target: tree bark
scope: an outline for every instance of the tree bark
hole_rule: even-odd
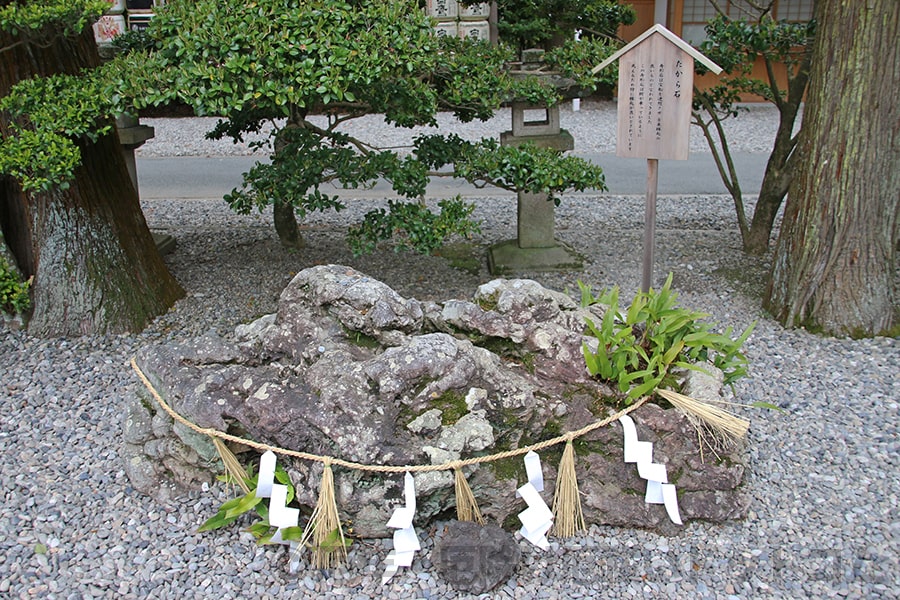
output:
[[[283,247],[290,249],[300,249],[305,245],[300,232],[299,226],[294,205],[290,202],[286,202],[276,198],[273,204],[273,219],[276,232]],[[274,148],[275,155],[286,150],[285,132],[290,128],[299,127],[299,122],[303,117],[295,114],[292,109],[292,115],[282,130],[277,133],[274,143]]]
[[[890,331],[896,317],[895,265],[900,219],[900,105],[895,97],[900,86],[900,4],[895,0],[869,0],[862,2],[819,0],[816,5],[818,30],[813,53],[809,93],[800,142],[803,161],[789,191],[785,214],[773,261],[772,275],[764,301],[765,306],[785,327],[803,326],[835,335],[868,336]]]
[[[793,135],[793,128],[808,84],[810,63],[808,53],[789,80],[786,98],[777,102],[779,113],[779,124],[772,152],[769,157],[754,212],[744,240],[744,251],[750,254],[763,255],[769,250],[769,245],[776,217],[788,192],[790,184],[796,170],[796,141]]]
[[[183,294],[183,290],[168,271],[157,250],[141,210],[137,193],[129,177],[116,133],[94,142],[79,141],[82,162],[68,188],[36,193],[26,193],[9,177],[0,182],[0,220],[8,245],[25,276],[34,276],[29,333],[40,336],[67,336],[140,330],[155,316],[163,313]],[[36,43],[24,43],[7,33],[0,31],[0,48],[6,49],[0,65],[0,96],[7,94],[12,85],[25,78],[60,73],[74,74],[100,63],[91,29],[87,28],[78,38],[57,37]],[[9,115],[0,115],[0,132],[8,135]]]

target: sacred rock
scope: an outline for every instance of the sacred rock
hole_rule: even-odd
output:
[[[237,328],[227,339],[212,334],[185,342],[144,347],[135,361],[162,398],[189,422],[269,445],[372,465],[435,465],[527,446],[607,417],[615,410],[602,400],[612,392],[586,372],[581,345],[597,341],[584,335],[586,316],[599,323],[604,309],[597,305],[585,308],[573,299],[528,280],[495,280],[480,286],[471,301],[422,302],[402,297],[388,286],[346,266],[328,265],[302,270],[280,296],[277,312]],[[747,512],[743,449],[701,454],[696,428],[678,411],[647,403],[632,413],[639,439],[654,442],[653,460],[667,466],[670,482],[676,483],[682,519],[720,520],[742,518]],[[126,471],[136,490],[163,497],[211,479],[222,470],[212,439],[167,416],[143,387],[129,402],[124,430]],[[575,439],[576,467],[586,522],[671,530],[664,507],[644,503],[645,481],[639,477],[635,465],[623,463],[623,429],[617,422]],[[379,473],[334,466],[335,490],[341,517],[352,522],[354,536],[387,537],[386,522],[402,499],[403,473]],[[486,521],[514,530],[524,505],[514,492],[526,479],[521,456],[492,461],[463,469]],[[455,513],[453,470],[415,473],[417,525]],[[316,503],[322,464],[281,456],[277,459],[290,473],[300,505],[310,510]],[[563,445],[540,451],[547,488],[543,495],[549,505]],[[692,383],[698,372],[686,372],[686,386],[709,397],[721,394],[721,382]],[[245,467],[258,463],[259,454],[239,445],[231,445]]]

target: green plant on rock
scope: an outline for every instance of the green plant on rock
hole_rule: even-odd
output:
[[[676,306],[677,294],[671,289],[672,277],[670,273],[662,289],[638,293],[624,313],[619,310],[619,291],[616,286],[594,298],[589,287],[579,282],[582,305],[601,304],[607,308],[599,325],[587,319],[588,334],[598,339],[597,351],[591,350],[587,342],[582,347],[588,369],[593,376],[615,384],[626,397],[626,405],[660,387],[672,389],[677,387],[672,370],[676,368],[703,370],[703,363],[710,362],[724,373],[724,382],[728,384],[745,375],[747,361],[740,349],[754,328],[752,324],[734,340],[730,326],[722,333],[715,333],[713,324],[705,321],[708,315]]]

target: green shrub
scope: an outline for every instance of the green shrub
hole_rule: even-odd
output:
[[[713,332],[714,325],[704,321],[708,315],[676,306],[677,294],[671,290],[672,278],[671,273],[662,289],[638,293],[624,314],[619,311],[618,287],[614,287],[595,298],[588,287],[579,282],[582,306],[598,303],[608,307],[599,326],[587,319],[588,333],[597,338],[600,345],[595,353],[584,343],[583,352],[589,372],[599,379],[617,384],[619,390],[626,395],[628,404],[660,387],[673,389],[676,385],[671,371],[673,367],[703,370],[703,363],[710,362],[724,373],[726,385],[746,374],[746,358],[741,351],[741,347],[750,334],[755,324],[750,325],[737,339],[732,339],[732,328],[728,328],[722,333]]]
[[[11,267],[3,256],[0,256],[0,310],[9,314],[20,314],[28,310],[30,303],[29,289],[31,284],[31,279],[23,282],[15,271]]]

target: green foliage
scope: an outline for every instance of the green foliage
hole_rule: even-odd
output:
[[[676,306],[677,294],[671,290],[672,274],[662,288],[637,294],[624,314],[619,311],[619,290],[615,287],[595,298],[588,287],[580,283],[582,305],[586,306],[596,303],[606,305],[607,309],[600,324],[587,320],[588,331],[599,341],[598,351],[591,351],[587,343],[583,344],[583,352],[589,372],[597,378],[617,384],[619,391],[625,394],[629,404],[637,398],[651,393],[659,387],[672,388],[676,386],[670,369],[674,367],[702,370],[702,363],[708,361],[724,372],[726,385],[745,375],[747,361],[740,349],[754,328],[752,324],[736,339],[732,339],[732,331],[729,327],[722,333],[714,333],[712,324],[703,321],[709,316]]]
[[[254,523],[246,528],[257,540],[259,544],[269,543],[276,530],[268,522],[268,510],[264,498],[256,496],[257,475],[245,481],[252,490],[245,495],[234,498],[223,503],[215,515],[206,521],[198,528],[198,532],[209,531],[226,527],[232,524],[245,514],[255,511],[261,520]],[[295,496],[295,490],[286,471],[280,465],[276,465],[274,480],[278,483],[287,486],[286,503],[290,504]],[[288,541],[297,541],[301,539],[303,532],[301,527],[291,527],[282,529],[282,538]],[[228,480],[227,474],[223,479]]]
[[[428,83],[437,68],[440,42],[433,34],[430,21],[406,1],[345,3],[332,0],[313,0],[301,3],[261,0],[251,3],[205,0],[194,2],[173,0],[156,17],[147,31],[158,46],[130,82],[132,95],[139,103],[158,104],[178,99],[194,107],[196,114],[230,116],[250,110],[264,118],[289,117],[293,106],[309,112],[331,109],[384,113],[389,121],[409,125],[431,122],[437,106],[436,90]]]
[[[305,128],[294,127],[283,129],[280,134],[283,147],[273,155],[270,163],[257,163],[244,177],[242,188],[226,195],[225,199],[233,209],[246,215],[254,207],[260,210],[277,201],[293,204],[297,213],[302,216],[311,211],[344,208],[336,197],[322,193],[319,188],[321,184],[336,180],[344,181],[347,187],[355,187],[375,179],[387,169],[387,163],[393,155],[380,157],[382,160],[370,160],[350,147],[349,135],[331,132],[317,133]]]
[[[424,254],[429,253],[440,247],[450,235],[468,236],[479,231],[479,225],[470,218],[475,206],[463,202],[459,196],[453,199],[446,199],[439,202],[440,212],[436,214],[419,202],[400,202],[392,200],[388,202],[388,209],[378,209],[367,214],[362,222],[349,228],[348,241],[355,256],[373,252],[380,241],[393,240],[396,251],[411,250]]]
[[[126,54],[131,52],[156,50],[157,44],[149,35],[145,27],[140,29],[130,29],[112,39],[110,45],[115,49],[122,53]]]
[[[45,0],[40,2],[34,1],[15,1],[7,3],[0,8],[0,29],[23,39],[33,38],[45,40],[55,35],[76,35],[89,26],[110,7],[106,0]]]
[[[489,119],[501,104],[513,98],[522,98],[534,103],[556,103],[559,99],[558,92],[535,77],[512,78],[507,73],[505,64],[517,58],[508,46],[502,45],[495,47],[482,41],[444,37],[439,39],[438,64],[431,82],[437,93],[439,109],[452,111],[457,118],[464,122]]]
[[[516,146],[501,146],[495,139],[483,139],[477,142],[468,142],[455,135],[445,136],[435,135],[418,137],[415,141],[415,157],[432,169],[439,169],[452,163],[454,169],[450,174],[463,178],[476,185],[491,185],[510,191],[522,191],[530,193],[545,193],[555,200],[559,194],[568,190],[606,189],[604,176],[601,168],[576,157],[562,155],[553,149],[536,147],[532,142]]]
[[[233,523],[241,516],[252,510],[260,505],[263,499],[256,496],[255,488],[243,496],[237,497],[223,503],[216,514],[205,522],[198,528],[198,532],[210,531],[224,527]]]
[[[4,257],[0,254],[0,310],[12,315],[24,313],[30,306],[30,301],[29,290],[32,280],[22,281],[18,274],[13,270]],[[2,236],[0,236],[0,243],[3,243]]]
[[[17,135],[0,141],[0,174],[10,175],[20,181],[23,189],[29,191],[47,190],[55,186],[67,187],[72,174],[81,161],[81,155],[77,146],[68,138],[52,133],[39,134],[28,130],[19,130]]]
[[[535,77],[513,78],[504,66],[513,56],[509,49],[476,41],[436,37],[432,22],[413,0],[370,1],[310,0],[306,2],[211,0],[170,0],[155,16],[145,34],[125,36],[120,44],[128,51],[89,75],[24,82],[2,105],[24,125],[0,145],[0,172],[17,176],[28,190],[64,185],[79,161],[78,141],[103,135],[113,126],[108,114],[135,113],[145,107],[177,103],[189,105],[197,115],[216,115],[224,118],[210,135],[238,140],[273,123],[275,153],[246,174],[241,187],[225,197],[234,210],[241,212],[287,203],[301,218],[311,211],[343,208],[339,200],[322,187],[329,182],[344,188],[367,186],[382,178],[391,182],[395,192],[413,202],[391,202],[390,213],[376,212],[350,232],[356,253],[373,249],[379,235],[399,240],[398,248],[428,251],[453,232],[464,236],[475,230],[470,209],[458,200],[443,201],[439,215],[427,212],[420,203],[433,169],[453,167],[438,174],[463,176],[478,184],[557,195],[567,189],[603,188],[602,172],[584,161],[531,147],[501,148],[496,142],[462,143],[458,139],[418,145],[406,154],[342,133],[342,125],[356,117],[377,112],[395,126],[435,125],[438,110],[451,111],[459,120],[488,119],[502,103],[513,98],[552,103],[559,99],[556,89]],[[569,47],[557,55],[558,64],[583,75],[592,61]],[[317,125],[306,118],[310,114],[327,116],[327,125]],[[602,53],[601,46],[586,44],[580,48]]]
[[[559,72],[564,76],[573,78],[581,88],[587,92],[594,92],[600,83],[610,86],[616,86],[618,79],[618,62],[596,74],[592,74],[592,69],[621,48],[620,42],[604,37],[593,37],[580,40],[568,39],[561,45],[545,53],[544,58],[550,68]]]
[[[26,191],[48,190],[55,186],[65,187],[82,158],[78,145],[79,139],[94,141],[111,132],[114,123],[109,116],[113,105],[106,95],[106,86],[100,78],[93,73],[80,76],[61,75],[23,80],[13,87],[10,94],[0,99],[0,110],[6,111],[11,119],[7,134],[0,142],[0,173],[14,176]]]
[[[539,47],[549,47],[555,40],[573,38],[575,30],[581,29],[584,37],[614,37],[620,24],[632,24],[636,17],[634,10],[628,3],[621,4],[613,0],[498,0],[498,29],[502,40],[514,45],[519,49]]]
[[[785,64],[789,73],[793,74],[807,56],[815,34],[815,21],[797,22],[776,21],[765,15],[757,21],[733,20],[721,15],[709,21],[706,27],[708,38],[700,47],[701,52],[722,67],[725,74],[722,83],[705,92],[716,98],[723,111],[730,111],[736,98],[734,92],[755,94],[770,102],[776,103],[786,97],[787,91],[774,85],[773,81],[750,77],[754,62],[760,57],[770,64]],[[697,72],[705,73],[705,67],[697,62]],[[695,108],[700,107],[695,99]]]
[[[476,41],[436,37],[431,20],[409,0],[349,3],[332,0],[317,0],[288,4],[275,0],[258,0],[254,3],[171,0],[147,28],[155,49],[142,61],[130,54],[128,63],[140,62],[135,68],[122,71],[125,94],[140,107],[179,100],[192,106],[196,113],[244,120],[249,112],[258,120],[292,116],[293,108],[305,114],[324,111],[353,116],[365,113],[383,113],[387,121],[404,127],[433,124],[436,110],[450,110],[463,121],[489,118],[500,103],[523,93],[536,94],[534,87],[509,78],[502,67],[513,57],[508,49]],[[555,90],[542,86],[543,98],[555,98]]]
[[[93,141],[113,130],[113,123],[107,118],[113,105],[99,97],[106,91],[104,83],[91,73],[78,77],[63,75],[23,80],[16,85],[10,95],[0,100],[0,109],[9,111],[13,118],[27,117],[28,122],[35,130],[52,132],[71,138],[83,136]]]
[[[0,143],[0,174],[9,175],[17,179],[26,191],[47,190],[55,186],[65,186],[81,159],[77,143],[80,139],[95,140],[111,131],[113,125],[109,116],[113,104],[108,99],[105,82],[93,72],[78,76],[61,75],[23,80],[15,85],[7,96],[0,99],[0,111],[4,111],[7,125]],[[109,6],[104,2],[85,2],[13,3],[0,8],[0,27],[15,34],[22,43],[45,43],[55,35],[73,35],[95,20]]]
[[[487,139],[465,147],[455,166],[455,175],[477,184],[490,184],[505,190],[548,194],[550,200],[558,202],[558,195],[567,190],[583,191],[589,189],[606,190],[605,179],[601,168],[577,157],[561,155],[553,149],[541,148],[529,143],[518,146],[501,146],[496,140]]]

